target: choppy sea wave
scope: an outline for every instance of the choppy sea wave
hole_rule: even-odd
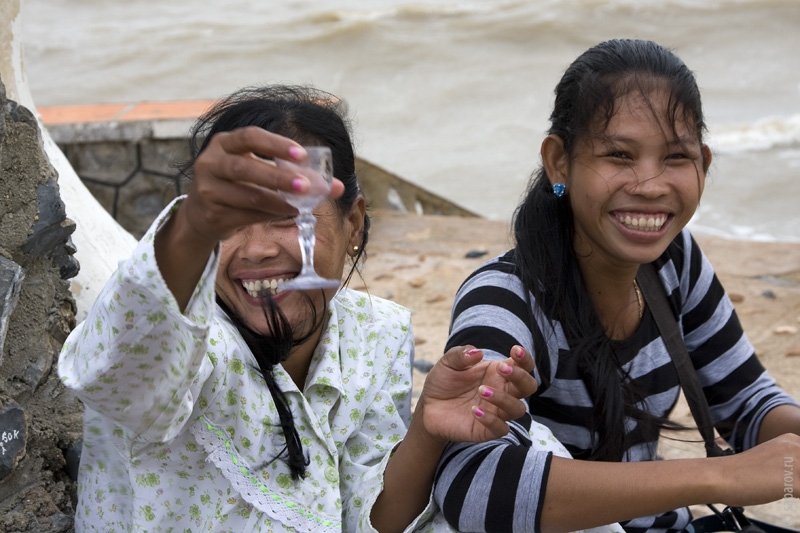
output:
[[[766,118],[750,123],[730,125],[719,128],[710,135],[709,141],[716,151],[720,153],[733,153],[747,151],[763,151],[775,148],[800,148],[800,113],[787,117],[775,116]]]

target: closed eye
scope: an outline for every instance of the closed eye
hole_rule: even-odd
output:
[[[699,161],[700,155],[695,153],[691,151],[680,151],[668,154],[668,155],[665,161],[674,164],[694,163]]]
[[[290,227],[296,225],[294,218],[292,215],[284,217],[274,219],[269,223],[275,227]]]

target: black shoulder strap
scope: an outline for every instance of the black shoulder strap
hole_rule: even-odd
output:
[[[704,395],[688,353],[682,336],[679,331],[675,317],[669,305],[664,289],[654,265],[650,263],[641,265],[636,278],[651,312],[654,317],[664,342],[676,368],[681,386],[683,390],[692,415],[704,440],[707,456],[711,457],[729,454],[731,450],[724,450],[715,442],[713,425],[707,401]]]

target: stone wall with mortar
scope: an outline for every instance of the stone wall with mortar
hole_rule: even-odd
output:
[[[66,217],[57,182],[57,175],[44,153],[38,123],[30,110],[6,98],[5,88],[0,79],[0,532],[71,532],[75,501],[75,479],[82,423],[82,406],[60,383],[55,369],[58,353],[67,335],[75,325],[75,305],[67,281],[79,271],[70,237],[76,225]]]

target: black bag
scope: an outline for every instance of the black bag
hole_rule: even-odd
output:
[[[693,417],[704,442],[707,456],[712,457],[733,454],[733,450],[721,448],[714,440],[714,428],[707,401],[704,395],[677,324],[675,317],[670,308],[662,285],[654,265],[645,264],[640,266],[637,276],[637,282],[654,317],[666,347],[676,368],[681,386]],[[726,531],[753,533],[799,533],[795,530],[777,526],[746,517],[742,507],[727,507],[721,512],[709,503],[714,514],[692,520],[685,530],[689,533],[706,533]]]
[[[717,510],[714,506],[709,504],[708,506],[714,511],[714,514],[698,518],[691,521],[684,531],[688,533],[707,533],[729,531],[747,533],[796,533],[794,530],[777,526],[758,520],[746,517],[744,514],[744,509],[740,507],[727,507],[721,512]]]

